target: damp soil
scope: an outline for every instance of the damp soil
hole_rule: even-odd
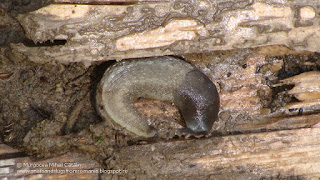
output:
[[[0,54],[0,141],[6,144],[19,149],[36,159],[48,158],[60,155],[70,151],[78,152],[98,161],[103,165],[106,159],[110,157],[116,149],[125,146],[154,142],[155,139],[146,140],[133,138],[110,124],[104,122],[96,110],[96,98],[97,86],[104,72],[114,61],[100,62],[87,67],[80,63],[61,64],[55,62],[43,64],[34,63],[23,56],[18,56],[8,47],[0,47]],[[182,128],[184,124],[178,110],[173,104],[156,100],[140,98],[135,104],[137,108],[142,114],[155,128],[159,129],[158,137],[157,141],[177,138],[174,133],[174,128]]]

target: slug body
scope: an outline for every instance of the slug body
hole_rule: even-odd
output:
[[[178,107],[186,123],[187,128],[194,132],[207,132],[211,129],[214,122],[218,119],[219,105],[219,96],[215,86],[206,75],[187,62],[171,57],[159,57],[157,58],[149,58],[145,59],[121,61],[107,69],[99,85],[97,95],[98,110],[103,117],[119,125],[135,135],[145,137],[151,137],[155,135],[156,131],[151,129],[143,118],[139,114],[134,106],[134,102],[140,97],[156,99],[172,102]]]

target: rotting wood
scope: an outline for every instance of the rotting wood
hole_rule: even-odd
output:
[[[229,7],[222,5],[218,6],[222,1],[213,1],[218,4],[210,4],[210,8],[215,7],[219,10],[203,17],[194,14],[200,9],[190,10],[174,10],[178,17],[163,19],[161,15],[172,15],[173,7],[177,7],[177,2],[166,3],[140,4],[132,6],[67,6],[61,16],[41,16],[47,11],[40,11],[20,16],[20,20],[27,29],[28,36],[36,41],[42,41],[60,39],[66,39],[66,46],[28,47],[21,44],[11,44],[15,52],[25,54],[31,61],[44,62],[55,60],[68,63],[77,61],[88,62],[99,60],[119,59],[160,55],[189,53],[225,49],[260,46],[281,43],[294,49],[318,51],[319,45],[315,41],[318,37],[317,16],[318,12],[317,1],[293,1],[289,2],[269,1],[259,1],[239,7],[233,5]],[[155,176],[164,177],[167,173],[173,176],[186,175],[192,177],[240,177],[274,177],[282,176],[286,177],[299,176],[308,178],[319,177],[318,146],[318,129],[306,129],[263,133],[259,134],[229,136],[196,141],[159,143],[143,146],[131,146],[119,151],[111,162],[110,167],[116,168],[127,169],[137,176],[143,176],[154,177],[150,174],[155,172]],[[244,86],[237,92],[243,95],[240,99],[230,97],[229,91],[224,94],[231,100],[239,100],[229,104],[234,105],[242,103],[243,107],[236,110],[237,106],[222,106],[230,111],[239,111],[253,113],[258,113],[263,110],[255,89],[249,89],[250,85],[258,85],[267,86],[259,81],[264,79],[255,73],[260,61],[266,57],[261,56],[253,66],[249,63],[241,82]],[[318,123],[320,119],[318,114],[299,116],[298,112],[294,112],[297,116],[286,117],[282,112],[277,112],[266,121],[259,124],[243,123],[233,124],[240,126],[233,130],[251,132],[261,129],[276,129],[310,127]],[[242,19],[241,23],[237,22],[233,13],[241,17],[242,13],[254,9],[254,5],[263,7],[266,11],[261,11],[257,19]],[[154,31],[158,33],[170,29],[164,33],[170,34],[171,38],[178,34],[177,39],[163,40],[151,36]],[[115,15],[109,14],[113,19],[106,19],[105,13],[115,13],[117,9],[120,13]],[[132,9],[139,19],[128,19]],[[169,11],[162,14],[158,10],[165,7],[169,7]],[[128,41],[139,39],[139,44],[130,45]],[[267,14],[276,11],[277,16],[264,16]],[[183,21],[190,25],[183,27],[178,24]],[[32,30],[32,22],[41,25]],[[248,35],[248,36],[236,39],[237,32],[241,35]],[[226,26],[227,22],[235,22],[234,26]],[[230,78],[226,85],[235,85]],[[192,3],[188,1],[185,7],[193,7]],[[111,25],[100,23],[116,23],[113,30]],[[153,23],[159,20],[158,24],[147,23],[151,18]],[[159,169],[149,171],[148,167],[154,167]],[[276,64],[273,68],[277,71],[280,64]],[[147,44],[152,40],[156,40],[154,44]],[[193,157],[200,154],[206,157]],[[164,163],[169,163],[167,170]],[[216,29],[222,32],[211,32]],[[238,79],[234,79],[240,87]],[[151,15],[155,9],[155,16]],[[154,4],[161,8],[156,9]],[[206,37],[208,32],[211,38]],[[288,106],[284,111],[289,111]],[[142,162],[141,157],[146,157]],[[141,18],[143,23],[139,25]],[[243,32],[254,32],[248,34]],[[209,7],[205,5],[204,9]]]
[[[19,15],[19,20],[26,32],[27,36],[35,42],[41,42],[59,40],[65,40],[67,44],[63,45],[40,47],[31,47],[21,44],[11,44],[16,53],[22,53],[33,61],[44,62],[56,60],[62,62],[83,62],[90,63],[94,61],[168,55],[231,49],[238,48],[249,48],[261,46],[282,44],[296,50],[320,51],[319,32],[318,18],[316,15],[319,11],[319,1],[301,1],[295,0],[290,2],[267,0],[223,1],[219,0],[197,1],[186,0],[166,2],[142,3],[130,5],[68,5],[54,4],[30,13]]]
[[[240,177],[252,178],[289,177],[314,178],[320,177],[320,128],[305,128],[307,129],[290,130],[286,130],[274,132],[269,132],[226,136],[200,140],[195,140],[177,141],[125,147],[120,149],[115,155],[108,165],[108,168],[128,170],[127,177],[135,177],[144,174],[147,178],[184,177],[191,179],[205,177],[215,178],[228,177],[232,179],[236,179]],[[141,161],[142,156],[144,160]]]
[[[320,72],[318,71],[309,71],[311,72],[307,72],[288,78],[280,81],[281,83],[276,85],[290,84],[294,84],[295,86],[294,88],[288,91],[288,93],[293,95],[300,101],[304,101],[320,99],[320,81],[319,83],[320,76]]]

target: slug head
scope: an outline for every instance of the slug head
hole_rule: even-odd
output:
[[[192,70],[186,74],[185,78],[182,83],[180,87],[176,91],[174,97],[174,102],[179,109],[185,121],[187,127],[194,132],[206,132],[210,131],[212,127],[214,122],[218,119],[218,115],[220,103],[219,95],[215,86],[212,82],[206,75],[201,72],[197,70]]]

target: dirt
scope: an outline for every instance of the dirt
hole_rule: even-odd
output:
[[[1,48],[1,73],[6,73],[11,76],[1,79],[1,100],[0,104],[1,110],[1,136],[3,142],[14,145],[21,145],[24,143],[23,139],[33,126],[42,126],[44,122],[52,123],[48,129],[43,129],[46,135],[64,135],[64,125],[68,118],[73,108],[81,101],[86,101],[81,112],[79,114],[78,122],[75,126],[73,132],[75,132],[89,124],[101,121],[97,114],[90,98],[94,94],[90,90],[91,84],[97,82],[90,78],[94,78],[89,72],[93,72],[93,68],[86,68],[81,64],[71,64],[67,65],[57,64],[36,64],[20,57],[14,57],[8,48]],[[88,94],[90,95],[85,100]]]
[[[23,150],[29,154],[36,158],[46,158],[56,156],[71,151],[76,151],[81,152],[98,161],[103,164],[105,159],[112,155],[115,148],[139,143],[141,142],[120,133],[107,124],[103,123],[95,108],[95,96],[97,84],[101,78],[105,70],[114,61],[104,62],[87,67],[80,63],[72,63],[67,65],[57,63],[37,64],[22,56],[17,56],[7,47],[1,47],[1,62],[0,71],[2,75],[0,79],[0,122],[1,142]],[[174,122],[181,121],[181,117],[176,107],[168,103],[152,100],[140,99],[136,104],[137,109],[144,112],[143,116],[151,120],[156,124],[157,128],[162,129],[158,136],[165,138],[168,136],[168,129],[178,126]]]

